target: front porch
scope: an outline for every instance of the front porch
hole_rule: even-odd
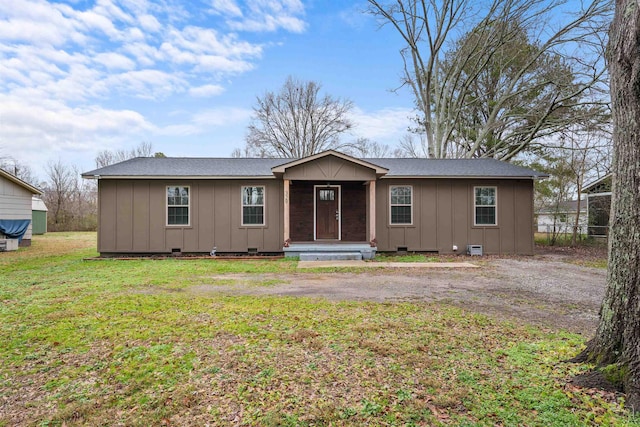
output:
[[[348,260],[373,258],[376,248],[376,180],[389,170],[367,162],[336,152],[329,151],[272,168],[274,175],[282,178],[284,191],[283,204],[283,251],[286,256],[295,256],[308,260]]]
[[[285,243],[283,251],[287,257],[298,257],[303,261],[346,260],[355,260],[372,259],[375,255],[375,234],[373,222],[374,217],[371,193],[375,188],[375,182],[357,181],[345,181],[329,182],[297,180],[285,183]]]
[[[375,255],[376,248],[369,242],[373,240],[370,223],[366,220],[371,218],[370,199],[369,191],[371,183],[355,181],[328,183],[313,181],[296,181],[284,186],[289,196],[289,204],[284,208],[289,214],[284,226],[290,231],[285,238],[285,246],[283,250],[286,257],[298,257],[303,261],[346,260],[372,259]]]

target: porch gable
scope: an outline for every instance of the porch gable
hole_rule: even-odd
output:
[[[318,154],[286,163],[272,168],[272,172],[276,175],[281,175],[283,179],[288,180],[323,181],[372,181],[388,173],[388,169],[379,166],[335,151],[331,150]]]

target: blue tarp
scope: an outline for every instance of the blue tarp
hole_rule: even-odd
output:
[[[27,230],[31,221],[32,220],[26,219],[28,220],[0,220],[0,233],[4,234],[9,238],[18,238],[19,242],[21,242],[23,237]]]

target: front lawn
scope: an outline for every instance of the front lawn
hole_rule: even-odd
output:
[[[577,354],[583,342],[577,335],[508,323],[441,304],[407,303],[337,302],[308,298],[230,296],[190,292],[193,287],[233,283],[233,273],[256,273],[251,286],[270,286],[260,273],[296,271],[296,260],[223,261],[210,259],[184,260],[83,261],[96,255],[94,233],[52,233],[34,238],[32,247],[0,256],[0,425],[212,425],[307,426],[395,425],[517,426],[640,425],[623,411],[618,395],[568,386],[566,381],[585,367],[561,362]],[[295,273],[301,281],[307,273]]]

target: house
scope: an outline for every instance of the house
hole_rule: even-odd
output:
[[[456,160],[405,159],[360,159],[331,150],[300,159],[232,158],[136,158],[85,173],[83,178],[98,179],[98,251],[103,255],[165,253],[208,253],[214,249],[219,253],[282,253],[296,255],[305,251],[344,249],[360,252],[366,258],[376,251],[413,251],[443,253],[465,252],[468,245],[481,245],[486,254],[532,254],[534,250],[533,235],[533,180],[546,176],[532,170],[492,159]]]
[[[41,235],[47,233],[47,215],[48,209],[46,205],[40,197],[34,196],[32,198],[32,235]]]
[[[20,246],[28,246],[31,244],[32,232],[32,195],[42,195],[42,192],[36,188],[2,169],[0,170],[0,249],[11,248],[15,238]]]
[[[588,217],[588,235],[596,237],[606,237],[609,233],[609,220],[611,205],[612,183],[612,175],[608,174],[603,177],[591,183],[584,187],[583,192],[587,195]]]
[[[551,206],[541,208],[536,211],[537,221],[537,231],[543,233],[549,232],[572,233],[575,223],[575,219],[579,209],[580,214],[578,223],[579,233],[583,234],[587,233],[588,218],[587,201],[582,199],[579,204],[577,199],[569,201],[563,201]]]

